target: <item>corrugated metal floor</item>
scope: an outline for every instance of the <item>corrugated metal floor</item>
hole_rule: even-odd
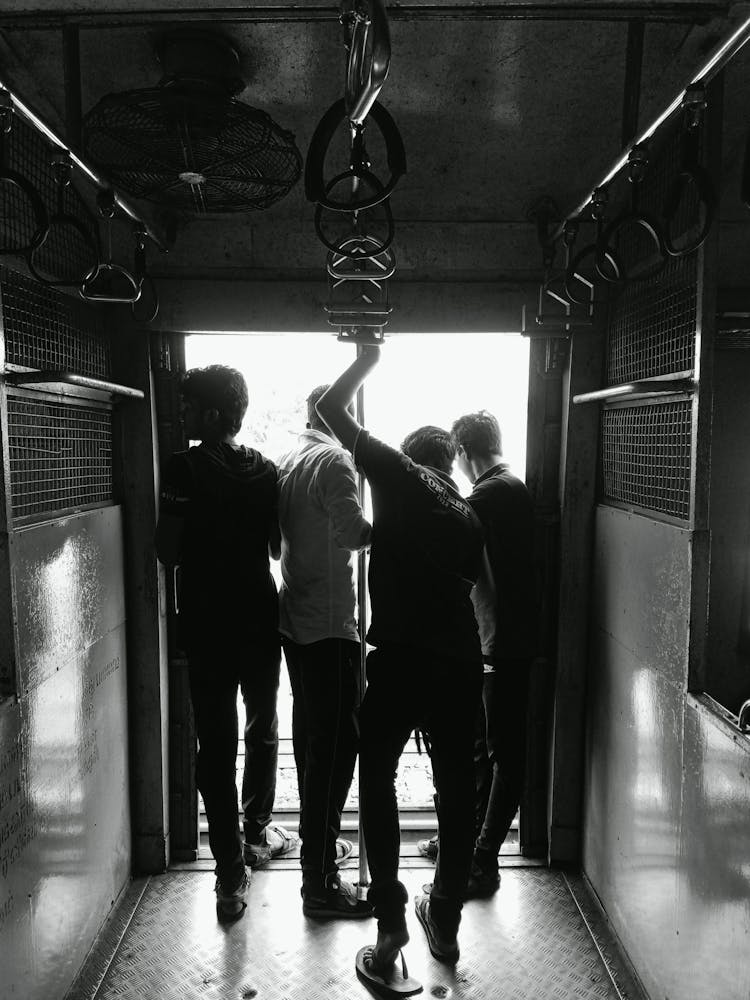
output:
[[[222,925],[216,921],[213,873],[203,870],[181,870],[134,882],[125,893],[67,1000],[285,1000],[331,1000],[369,997],[353,972],[356,950],[375,939],[375,921],[318,922],[304,918],[301,911],[299,869],[277,868],[255,872],[246,916],[234,924]],[[424,996],[455,1000],[638,1000],[641,996],[617,952],[580,879],[542,868],[502,867],[502,887],[493,899],[466,904],[460,934],[461,958],[454,971],[433,960],[412,908],[408,912],[411,940],[405,951],[411,974],[423,982]],[[431,866],[404,869],[402,876],[413,897],[433,875]]]

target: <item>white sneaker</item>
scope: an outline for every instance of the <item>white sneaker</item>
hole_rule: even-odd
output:
[[[237,887],[229,891],[217,877],[215,888],[217,900],[217,916],[218,920],[230,921],[239,919],[243,914],[246,907],[246,898],[250,883],[250,873],[246,868]]]

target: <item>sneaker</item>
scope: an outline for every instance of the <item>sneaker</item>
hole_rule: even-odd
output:
[[[255,870],[275,858],[283,855],[296,848],[300,839],[278,824],[270,823],[265,828],[263,832],[264,841],[257,843],[244,843],[243,853],[245,864]]]
[[[328,919],[361,919],[371,917],[374,909],[371,904],[365,900],[358,899],[353,885],[343,880],[337,874],[327,875],[325,887],[319,891],[302,889],[303,905],[303,914],[308,917]]]
[[[463,901],[467,901],[475,899],[485,899],[491,897],[499,889],[501,878],[499,872],[492,873],[485,873],[473,868],[463,897]],[[432,891],[434,882],[423,884],[423,892],[429,896]]]
[[[438,836],[436,833],[431,839],[421,839],[417,841],[417,847],[420,854],[429,859],[434,861],[437,859],[438,851]]]
[[[335,863],[337,866],[343,863],[352,855],[354,847],[352,842],[343,838],[337,838],[335,846],[336,851],[335,856]]]
[[[231,921],[239,919],[243,914],[246,907],[246,898],[250,883],[250,873],[245,869],[238,885],[234,889],[229,889],[217,878],[215,886],[217,901],[217,919],[225,921]]]
[[[415,897],[415,909],[417,917],[425,931],[430,952],[438,960],[450,964],[455,964],[458,960],[460,952],[456,935],[446,935],[437,928],[430,915],[430,898],[427,894]]]

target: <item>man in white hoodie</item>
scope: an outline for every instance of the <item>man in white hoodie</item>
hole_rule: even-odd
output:
[[[371,916],[372,907],[357,897],[354,888],[339,876],[337,865],[352,851],[352,844],[339,838],[342,813],[352,781],[359,740],[360,652],[353,570],[353,553],[369,544],[371,528],[361,509],[352,459],[331,434],[314,407],[328,386],[318,386],[307,399],[308,421],[295,449],[279,460],[279,521],[282,539],[281,554],[280,630],[293,693],[293,741],[301,804],[303,911],[306,916],[322,918],[359,918]]]

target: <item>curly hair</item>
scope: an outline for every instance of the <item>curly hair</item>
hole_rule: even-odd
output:
[[[211,365],[204,368],[196,368],[188,370],[183,377],[180,388],[181,396],[203,410],[216,409],[219,413],[222,431],[234,435],[239,431],[248,406],[248,391],[244,377],[238,370],[224,365]]]
[[[493,455],[502,455],[502,436],[497,419],[485,409],[481,411],[459,417],[452,425],[452,434],[457,448],[462,446],[468,455],[475,455],[486,457]]]
[[[451,433],[434,425],[427,425],[417,429],[409,434],[401,444],[401,451],[416,463],[422,465],[426,465],[447,473],[451,472],[456,453],[456,445]]]

